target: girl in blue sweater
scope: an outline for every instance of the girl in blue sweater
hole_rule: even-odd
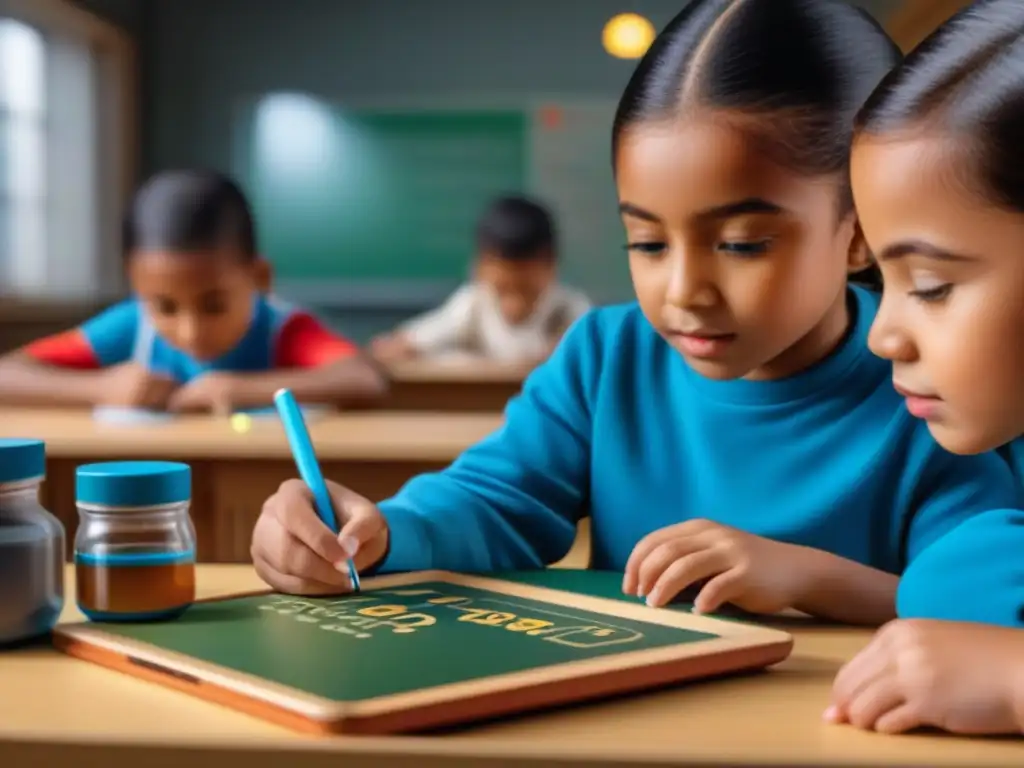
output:
[[[912,410],[946,449],[959,454],[977,454],[1000,446],[1020,476],[1024,425],[1024,143],[1024,4],[1017,0],[976,1],[920,45],[880,87],[860,115],[852,159],[853,190],[867,240],[878,256],[885,279],[885,297],[871,333],[871,347],[893,362],[893,376]],[[900,621],[889,624],[838,676],[828,719],[891,733],[928,725],[962,733],[1021,733],[1024,729],[1024,633],[1018,629],[949,621]],[[976,605],[1003,605],[995,617],[1019,626],[1024,605],[1024,513],[1010,509],[967,519],[910,565],[899,587],[899,606],[928,604],[923,613],[934,618],[987,620],[992,614]]]
[[[254,531],[252,554],[259,573],[273,588],[294,593],[338,592],[348,581],[334,565],[353,554],[360,569],[382,572],[439,568],[467,572],[538,568],[561,559],[571,547],[580,518],[591,517],[592,568],[623,571],[623,590],[659,607],[696,585],[695,610],[712,611],[726,603],[762,613],[791,608],[835,620],[876,624],[893,617],[898,573],[961,522],[1017,500],[1011,473],[994,453],[959,458],[938,447],[891,386],[891,364],[872,355],[865,342],[880,299],[846,278],[871,266],[853,208],[847,171],[854,115],[900,53],[866,12],[837,0],[694,0],[666,27],[639,65],[621,98],[612,133],[614,167],[636,302],[595,310],[574,324],[551,359],[533,373],[507,408],[505,425],[442,471],[413,478],[395,497],[375,505],[344,488],[333,487],[343,532],[336,538],[318,521],[302,483],[289,481],[267,502]],[[998,621],[1002,604],[983,600],[964,608]]]

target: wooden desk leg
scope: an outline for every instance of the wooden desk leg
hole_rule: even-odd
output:
[[[65,529],[65,550],[68,561],[73,558],[75,536],[78,525],[78,515],[75,495],[75,474],[78,466],[86,462],[74,459],[47,459],[46,477],[40,492],[40,503],[60,520]]]
[[[216,481],[217,461],[202,460],[189,462],[192,469],[192,500],[190,512],[197,539],[197,561],[202,562],[215,562],[214,551],[217,534],[215,525],[218,518],[216,505],[218,501]]]

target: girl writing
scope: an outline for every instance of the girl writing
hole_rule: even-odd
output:
[[[579,519],[591,516],[593,568],[624,571],[623,592],[659,607],[696,586],[695,610],[712,611],[727,603],[761,613],[790,608],[837,620],[876,624],[893,617],[897,574],[959,523],[1017,498],[1009,468],[993,453],[958,458],[943,450],[905,409],[891,382],[891,366],[868,351],[866,340],[879,297],[846,279],[870,264],[853,209],[847,170],[854,114],[899,57],[897,48],[865,12],[837,0],[695,0],[667,26],[641,62],[623,94],[613,127],[613,160],[636,302],[592,311],[574,324],[550,360],[534,372],[507,409],[505,426],[440,472],[414,478],[394,497],[376,505],[339,486],[334,487],[343,529],[338,538],[317,520],[307,489],[289,481],[267,502],[254,530],[252,553],[259,573],[275,589],[306,594],[345,590],[347,578],[332,565],[353,554],[361,569],[488,571],[535,568],[557,561],[570,549]]]

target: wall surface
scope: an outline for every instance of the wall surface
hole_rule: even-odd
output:
[[[146,5],[146,0],[70,0],[73,4],[83,7],[97,15],[130,31],[134,34],[141,34]]]
[[[615,100],[628,78],[635,63],[610,58],[600,46],[602,25],[614,14],[631,10],[648,16],[659,29],[684,5],[680,0],[299,0],[78,0],[79,4],[131,31],[139,42],[142,91],[143,167],[146,172],[173,166],[202,165],[232,172],[232,127],[240,105],[271,92],[301,92],[339,103],[513,104],[548,99]],[[360,339],[398,319],[393,310],[336,313],[335,318]],[[883,20],[899,5],[899,0],[865,0],[859,3]]]
[[[229,162],[232,111],[238,100],[274,91],[301,91],[335,100],[471,99],[526,98],[541,96],[617,97],[635,64],[610,58],[600,46],[601,29],[608,18],[625,9],[643,13],[660,29],[682,6],[680,0],[519,0],[512,2],[469,0],[149,0],[150,63],[145,86],[153,92],[146,120],[149,168],[198,163],[220,167]],[[132,20],[139,12],[126,12],[127,0],[91,0]],[[861,3],[882,16],[895,4],[877,1]]]

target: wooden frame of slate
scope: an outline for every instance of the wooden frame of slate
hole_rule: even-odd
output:
[[[792,650],[793,637],[781,630],[665,609],[493,579],[434,571],[370,578],[357,595],[322,598],[305,598],[262,592],[197,602],[184,616],[172,622],[144,624],[63,623],[54,630],[54,644],[65,653],[299,730],[316,733],[393,733],[421,731],[765,667],[785,659]]]

